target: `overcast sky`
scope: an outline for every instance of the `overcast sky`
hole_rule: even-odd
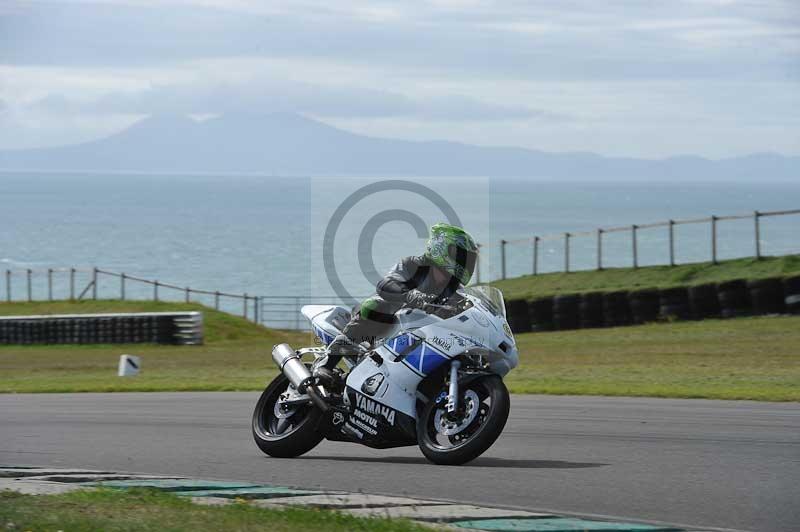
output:
[[[484,145],[514,145],[550,151],[590,151],[608,155],[659,157],[691,153],[715,158],[765,151],[800,155],[800,0],[543,1],[501,2],[443,0],[415,2],[216,0],[0,1],[0,148],[20,148],[71,143],[106,136],[152,113],[210,115],[234,111],[258,112],[295,111],[356,132],[408,139],[449,139]]]

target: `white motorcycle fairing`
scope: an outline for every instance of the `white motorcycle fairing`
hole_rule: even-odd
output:
[[[455,358],[463,356],[480,357],[484,365],[484,372],[504,376],[518,364],[518,354],[513,335],[505,319],[502,295],[495,289],[489,287],[466,288],[459,293],[468,300],[468,308],[455,315],[444,318],[418,310],[404,309],[397,314],[397,322],[387,339],[359,361],[347,376],[343,399],[348,412],[333,411],[330,420],[331,428],[326,435],[328,439],[358,442],[373,447],[382,448],[416,444],[416,424],[418,402],[424,403],[432,399],[418,392],[419,385],[430,375],[448,368]],[[342,306],[310,305],[303,307],[302,312],[309,319],[318,338],[327,345],[349,321],[350,312]]]

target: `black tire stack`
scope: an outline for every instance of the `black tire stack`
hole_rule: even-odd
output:
[[[699,320],[711,318],[716,318],[720,316],[720,306],[717,293],[717,284],[710,283],[688,287],[688,292],[689,302],[693,318]]]
[[[578,328],[580,323],[579,314],[579,305],[581,296],[574,294],[567,294],[554,296],[553,301],[553,318],[554,328],[558,330],[566,330]]]
[[[659,316],[665,321],[686,320],[693,318],[689,302],[688,289],[685,287],[675,287],[659,290]]]
[[[553,309],[554,305],[554,297],[545,297],[529,301],[528,310],[532,331],[548,331],[554,329]]]
[[[657,289],[642,289],[629,292],[629,301],[631,313],[631,319],[634,324],[641,324],[656,321],[659,315],[659,309],[660,305],[659,292]]]
[[[35,344],[99,344],[125,343],[202,344],[202,314],[198,312],[179,312],[174,313],[99,315],[26,317],[22,316],[0,316],[0,344],[30,345]],[[522,307],[527,310],[527,304],[523,301]]]
[[[786,311],[792,314],[800,314],[800,275],[788,277],[783,280],[784,292],[784,303]]]
[[[508,324],[515,333],[531,332],[531,322],[528,309],[529,309],[528,302],[525,300],[510,300],[506,302],[506,315]]]
[[[603,298],[603,294],[598,292],[586,293],[582,294],[579,303],[579,324],[580,328],[595,328],[604,326]]]
[[[753,313],[757,315],[778,314],[785,312],[784,293],[784,287],[782,278],[766,278],[748,281],[747,285],[749,296],[752,306]]]
[[[629,292],[625,291],[616,291],[612,292],[603,293],[603,309],[604,325],[608,327],[624,326],[631,324],[631,311],[628,299]]]
[[[717,286],[717,294],[722,318],[732,318],[750,315],[751,309],[748,290],[746,281],[742,280],[733,280],[720,283]]]

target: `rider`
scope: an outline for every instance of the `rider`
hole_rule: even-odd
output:
[[[376,286],[376,294],[364,301],[355,309],[351,320],[329,346],[327,356],[315,370],[315,376],[325,381],[333,378],[332,371],[343,357],[363,354],[362,341],[372,345],[390,329],[394,320],[394,314],[403,307],[423,308],[436,301],[445,301],[452,297],[459,288],[469,283],[476,265],[478,248],[473,238],[463,228],[439,222],[431,227],[425,253],[421,256],[406,257],[396,264]]]

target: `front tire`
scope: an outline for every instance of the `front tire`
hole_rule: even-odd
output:
[[[296,407],[293,412],[282,413],[280,418],[276,414],[276,404],[281,395],[288,390],[289,380],[281,373],[272,381],[261,395],[254,410],[252,421],[252,432],[255,442],[262,452],[270,456],[284,458],[290,458],[299,456],[309,451],[321,442],[324,436],[316,430],[323,413],[313,405],[304,405]]]
[[[459,411],[454,419],[447,417],[444,406],[432,400],[427,403],[417,423],[418,446],[429,461],[440,465],[460,465],[475,459],[487,450],[497,440],[505,425],[510,411],[510,399],[507,389],[499,376],[487,375],[466,384],[459,390]]]

